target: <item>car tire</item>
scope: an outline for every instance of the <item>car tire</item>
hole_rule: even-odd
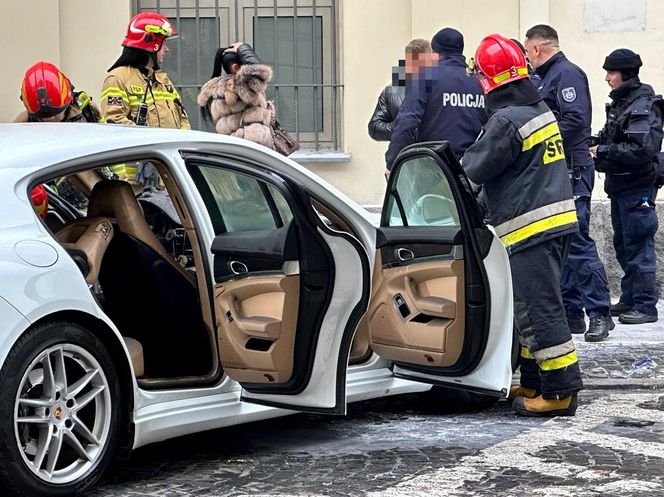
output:
[[[113,361],[102,342],[90,331],[77,324],[59,321],[41,324],[29,330],[19,338],[9,353],[0,372],[0,482],[3,495],[54,496],[74,495],[87,489],[97,481],[113,458],[118,438],[121,409],[120,384]]]

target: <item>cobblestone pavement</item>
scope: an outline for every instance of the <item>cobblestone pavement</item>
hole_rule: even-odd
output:
[[[350,405],[348,417],[338,418],[304,414],[209,432],[137,449],[129,461],[113,469],[90,495],[97,497],[178,496],[427,496],[581,496],[585,495],[664,497],[664,391],[583,391],[577,417],[547,420],[516,417],[506,401],[479,412],[454,412],[435,393],[401,396]]]

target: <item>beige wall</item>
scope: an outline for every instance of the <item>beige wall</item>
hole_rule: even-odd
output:
[[[549,23],[559,31],[562,50],[588,73],[594,106],[593,130],[600,128],[604,121],[603,109],[609,89],[604,81],[603,59],[611,50],[624,46],[639,52],[644,62],[641,74],[644,81],[653,85],[658,92],[664,91],[664,23],[664,2],[646,1],[646,25],[643,31],[587,33],[584,26],[584,7],[587,0],[436,0],[339,0],[339,65],[344,86],[341,132],[345,151],[351,158],[350,162],[309,164],[310,168],[327,179],[361,204],[379,204],[382,200],[385,184],[383,176],[386,143],[375,142],[368,137],[367,125],[380,91],[391,81],[391,69],[403,55],[404,45],[414,37],[431,38],[438,29],[449,25],[458,29],[465,35],[466,56],[471,56],[482,37],[494,31],[523,40],[526,29],[537,23]],[[101,84],[108,68],[120,53],[120,45],[131,11],[131,0],[23,0],[2,3],[4,25],[0,38],[5,50],[5,75],[0,82],[0,121],[9,121],[23,108],[18,98],[22,75],[29,65],[40,59],[48,60],[60,66],[78,88],[87,90],[98,103]],[[597,181],[596,193],[601,192],[601,181]],[[26,34],[28,19],[31,31]],[[102,23],[97,22],[103,12]]]
[[[21,82],[26,69],[38,60],[45,60],[58,66],[71,80],[77,89],[86,91],[97,102],[106,70],[120,54],[122,41],[130,15],[131,0],[26,0],[3,2],[1,9],[4,21],[0,36],[0,41],[6,61],[4,65],[5,74],[0,83],[0,122],[10,121],[24,108],[19,99]]]
[[[58,9],[58,1],[32,0],[18,1],[4,2],[1,8],[3,21],[3,26],[0,32],[0,44],[3,48],[3,76],[0,82],[0,122],[11,121],[23,108],[22,104],[19,99],[22,79],[26,69],[37,60],[43,59],[57,63],[59,56],[59,35],[60,31]],[[29,24],[30,30],[25,29]]]

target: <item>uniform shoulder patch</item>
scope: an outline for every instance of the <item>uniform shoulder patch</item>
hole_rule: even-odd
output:
[[[122,104],[122,97],[120,96],[108,96],[107,99],[107,105],[116,106],[121,106]]]
[[[568,87],[561,90],[562,96],[565,101],[569,103],[575,101],[577,96],[576,92],[575,87]]]

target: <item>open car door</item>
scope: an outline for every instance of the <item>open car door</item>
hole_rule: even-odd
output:
[[[414,145],[401,152],[391,172],[377,236],[374,284],[368,315],[371,347],[379,355],[394,362],[394,375],[407,379],[446,386],[482,394],[505,396],[512,381],[513,313],[511,275],[507,254],[492,228],[485,226],[471,186],[447,142]]]
[[[370,261],[363,246],[353,236],[329,229],[314,211],[309,196],[302,188],[285,178],[225,159],[187,156],[187,166],[207,208],[215,233],[211,248],[213,260],[213,294],[221,364],[226,375],[242,384],[242,401],[304,411],[344,414],[346,407],[346,370],[353,332],[369,304]]]

